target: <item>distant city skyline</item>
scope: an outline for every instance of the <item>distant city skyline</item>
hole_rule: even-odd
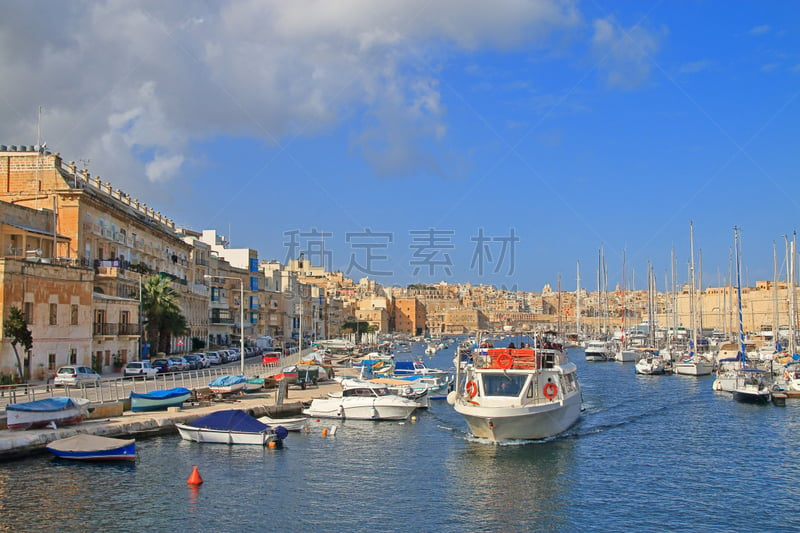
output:
[[[773,242],[782,279],[785,275],[784,235],[792,236],[800,191],[796,154],[800,62],[797,29],[800,5],[792,2],[620,2],[423,0],[170,3],[149,2],[12,2],[5,3],[0,24],[0,76],[5,82],[0,104],[0,144],[46,146],[192,230],[215,229],[236,247],[257,249],[261,258],[284,261],[295,253],[328,258],[330,268],[390,285],[439,282],[485,284],[538,292],[546,285],[574,291],[579,261],[582,287],[596,288],[598,249],[604,247],[610,288],[622,282],[622,253],[626,255],[626,285],[641,287],[650,262],[660,290],[665,290],[674,246],[678,281],[686,283],[689,258],[689,222],[694,221],[696,261],[702,256],[703,286],[725,283],[730,263],[734,225],[742,229],[744,285],[773,277]]]

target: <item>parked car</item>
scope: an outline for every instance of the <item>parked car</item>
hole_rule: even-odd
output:
[[[211,362],[206,355],[207,354],[202,353],[198,353],[196,354],[192,354],[197,356],[198,358],[198,362],[200,363],[200,367],[198,368],[207,368],[211,366]]]
[[[262,365],[277,365],[279,361],[281,356],[280,352],[273,351],[271,352],[265,352],[262,357]]]
[[[158,369],[153,367],[149,361],[142,361],[138,362],[129,362],[123,369],[123,376],[140,376],[153,377],[158,373]]]
[[[209,361],[211,365],[219,365],[223,362],[218,352],[207,352],[205,355],[206,357]]]
[[[228,355],[228,360],[231,361],[236,361],[240,360],[241,356],[238,350],[230,349],[228,351],[227,349]]]
[[[187,360],[183,357],[169,357],[168,360],[170,364],[174,369],[174,371],[185,371],[190,369],[190,366]]]
[[[158,370],[158,373],[167,373],[173,371],[173,369],[170,365],[169,361],[165,358],[156,359],[151,361],[151,365]]]
[[[202,368],[202,363],[199,355],[195,354],[189,354],[183,357],[189,365],[189,370],[194,370]]]
[[[66,385],[75,386],[81,383],[99,385],[101,376],[90,367],[77,365],[65,366],[58,369],[55,376],[54,381],[54,386],[62,386]]]

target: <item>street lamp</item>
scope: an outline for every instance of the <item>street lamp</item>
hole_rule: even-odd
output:
[[[241,374],[245,376],[245,357],[244,334],[244,284],[241,278],[225,276],[215,276],[205,275],[204,279],[211,279],[215,278],[220,279],[226,279],[238,281],[240,285],[240,342],[241,348],[240,352],[241,370]]]

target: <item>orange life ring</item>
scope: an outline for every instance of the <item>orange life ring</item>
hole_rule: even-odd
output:
[[[508,353],[501,353],[497,358],[496,363],[500,369],[510,369],[513,365],[513,357]]]
[[[558,388],[556,384],[552,382],[548,382],[544,387],[543,391],[546,398],[552,400],[557,396],[558,392]]]
[[[465,388],[467,394],[472,398],[476,396],[478,392],[478,387],[475,381],[468,381]]]

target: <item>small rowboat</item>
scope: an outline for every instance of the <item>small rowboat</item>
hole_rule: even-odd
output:
[[[269,426],[274,427],[282,426],[288,431],[302,431],[308,427],[308,417],[286,418],[278,419],[267,416],[263,416],[258,418],[259,421]]]
[[[244,392],[249,393],[253,393],[261,391],[263,389],[265,381],[264,378],[255,377],[247,380],[245,385]]]
[[[54,441],[47,445],[47,449],[57,457],[76,460],[135,460],[135,439],[119,439],[87,434],[79,434],[74,436]]]
[[[131,407],[131,411],[137,412],[165,410],[169,407],[181,407],[183,403],[191,397],[191,390],[180,387],[166,390],[158,390],[145,393],[130,392]]]
[[[216,394],[230,394],[242,391],[247,383],[247,378],[244,376],[239,376],[227,375],[225,376],[221,376],[215,379],[208,384],[210,390]]]
[[[50,425],[62,425],[78,423],[86,416],[90,402],[87,398],[54,397],[23,403],[6,405],[7,425],[8,429],[21,430],[44,427]]]

